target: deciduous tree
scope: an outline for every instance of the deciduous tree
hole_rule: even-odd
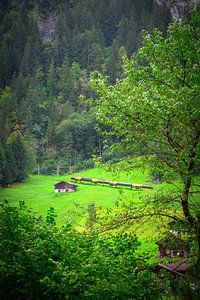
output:
[[[191,205],[191,192],[198,188],[195,174],[199,173],[200,145],[200,54],[200,16],[197,12],[192,15],[191,19],[186,21],[182,24],[175,23],[169,26],[168,33],[166,38],[156,29],[152,35],[146,33],[143,38],[143,45],[131,60],[126,59],[124,63],[125,78],[120,80],[113,86],[109,85],[107,77],[93,75],[91,83],[99,96],[99,100],[95,101],[98,121],[109,127],[109,134],[117,136],[121,143],[128,145],[128,149],[135,149],[135,145],[139,144],[151,160],[155,160],[160,169],[166,173],[172,171],[179,175],[182,185],[179,201],[183,215],[183,221],[193,228],[197,237],[200,251],[200,233],[199,214],[195,213]],[[136,157],[139,153],[133,153]]]

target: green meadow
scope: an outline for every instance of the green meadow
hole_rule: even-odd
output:
[[[19,201],[25,201],[26,205],[36,211],[40,215],[45,216],[49,207],[54,207],[57,217],[58,224],[62,224],[67,219],[78,222],[80,219],[79,213],[83,212],[89,202],[93,201],[98,206],[105,208],[114,207],[115,203],[120,199],[131,200],[135,199],[147,193],[154,193],[156,189],[164,188],[163,184],[157,186],[148,182],[149,180],[148,172],[141,172],[141,170],[136,170],[129,174],[123,172],[118,176],[111,172],[107,172],[104,168],[97,168],[74,174],[68,174],[60,176],[30,175],[25,182],[18,184],[14,184],[10,187],[0,189],[0,201],[8,200],[11,205],[18,205]],[[72,183],[71,176],[81,176],[98,179],[113,180],[119,180],[124,182],[128,182],[140,184],[148,184],[153,186],[154,190],[138,190],[127,188],[120,188],[88,183],[76,183],[78,187],[77,191],[73,193],[54,193],[54,184],[60,181],[64,180]]]
[[[12,206],[18,206],[19,201],[24,201],[27,207],[32,208],[39,215],[45,217],[49,208],[53,207],[57,216],[57,224],[61,226],[66,220],[70,220],[75,225],[78,230],[81,230],[81,224],[84,224],[86,209],[89,202],[94,202],[96,207],[107,208],[114,208],[117,201],[121,200],[130,201],[137,201],[147,194],[152,196],[157,190],[162,189],[171,188],[171,185],[164,183],[156,185],[151,182],[147,171],[135,170],[130,174],[123,172],[117,175],[102,168],[96,168],[73,174],[68,174],[60,176],[30,175],[25,182],[18,184],[14,184],[10,187],[0,189],[0,201],[2,202],[6,199]],[[72,193],[54,193],[54,185],[60,181],[65,180],[63,181],[73,182],[70,178],[74,176],[79,176],[97,179],[102,179],[112,181],[119,181],[151,185],[154,190],[139,190],[127,188],[120,188],[88,183],[76,183],[78,187],[77,191]],[[141,226],[130,229],[134,231],[139,237],[142,243],[138,250],[151,253],[153,253],[152,257],[157,255],[157,245],[152,241],[156,241],[158,237],[158,232],[161,232],[162,226],[164,229],[164,224],[160,224],[153,219]]]

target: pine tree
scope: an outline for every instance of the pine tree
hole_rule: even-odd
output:
[[[71,85],[70,80],[71,82],[70,69],[69,64],[68,57],[66,56],[63,64],[60,70],[60,74],[59,85],[60,94],[62,95],[62,101],[65,102],[68,100],[71,86],[69,85]]]
[[[101,71],[102,71],[102,67],[104,62],[104,56],[103,51],[101,47],[98,43],[93,43],[89,52],[88,57],[88,69],[92,71],[96,70]]]
[[[6,162],[6,158],[4,148],[2,144],[0,142],[0,182],[1,184],[4,174],[4,173]]]
[[[13,125],[16,121],[16,114],[17,106],[15,97],[13,95],[11,88],[7,87],[6,87],[0,96],[0,143],[1,141],[4,145],[5,143],[7,138],[13,129]]]
[[[57,95],[58,90],[57,85],[57,79],[58,79],[57,77],[56,70],[53,58],[52,60],[48,71],[47,78],[47,88],[48,96],[51,98],[56,95]]]
[[[19,129],[18,129],[13,132],[10,135],[7,140],[6,145],[6,160],[5,175],[4,179],[6,183],[19,182],[23,180],[27,175],[29,165],[28,154],[28,149],[23,138],[21,133]]]
[[[108,74],[109,74],[111,84],[112,83],[114,83],[116,78],[118,66],[117,67],[118,53],[119,49],[115,42],[110,49],[110,53],[106,61],[106,69]]]

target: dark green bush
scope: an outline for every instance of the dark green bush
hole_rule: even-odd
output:
[[[0,295],[1,299],[156,299],[160,299],[156,290],[153,286],[154,280],[154,274],[147,266],[143,258],[136,257],[135,251],[139,243],[136,236],[124,234],[118,235],[106,235],[102,236],[79,233],[68,223],[61,228],[56,227],[54,208],[52,208],[48,211],[46,219],[39,218],[32,210],[26,208],[25,203],[20,203],[19,207],[12,207],[5,203],[0,205]]]

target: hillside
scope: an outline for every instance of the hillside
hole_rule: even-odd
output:
[[[129,58],[136,51],[141,43],[141,31],[146,30],[150,32],[156,27],[164,33],[171,18],[169,10],[166,6],[160,6],[153,0],[134,1],[130,0],[104,1],[91,0],[81,1],[36,1],[1,1],[0,8],[1,23],[0,30],[1,35],[0,50],[0,153],[2,163],[0,167],[0,181],[4,184],[22,180],[30,170],[44,174],[53,174],[58,169],[62,172],[79,170],[93,166],[91,159],[92,155],[103,156],[105,160],[110,160],[114,156],[104,149],[104,140],[96,130],[96,120],[92,109],[82,99],[83,95],[88,98],[94,95],[89,86],[90,71],[100,71],[104,74],[109,76],[112,84],[123,75],[121,58],[126,54]],[[29,148],[27,160],[19,160],[12,144],[17,136],[22,144]],[[16,172],[9,172],[12,168]],[[13,161],[18,161],[17,165]],[[18,168],[21,170],[19,175]],[[16,132],[21,134],[12,134]]]

